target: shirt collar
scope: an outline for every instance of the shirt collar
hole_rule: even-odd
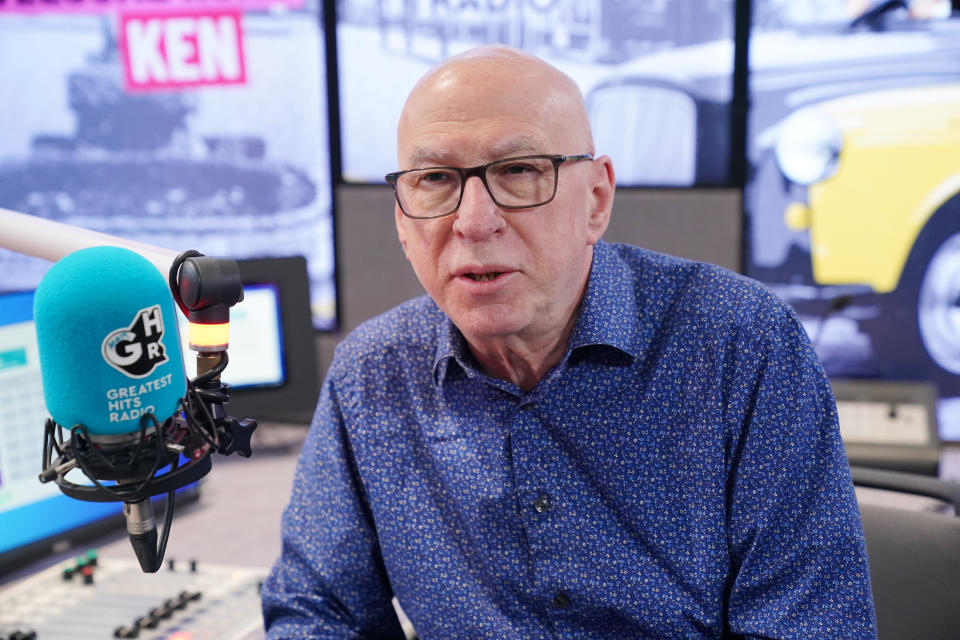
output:
[[[470,353],[465,339],[446,314],[438,326],[437,345],[434,361],[433,371],[435,384],[440,385],[445,379],[451,364],[454,360],[459,363],[462,369],[465,365],[465,360]]]
[[[635,288],[635,279],[629,268],[619,257],[615,249],[601,239],[595,247],[587,288],[579,309],[579,316],[571,336],[568,354],[576,350],[588,351],[590,347],[609,347],[623,354],[632,362],[642,349],[637,339],[640,332]],[[435,383],[441,385],[451,371],[451,363],[456,362],[462,371],[479,369],[464,337],[448,317],[444,317],[438,328],[437,341],[433,370]]]
[[[611,347],[629,356],[631,361],[638,356],[637,334],[639,321],[635,288],[636,284],[634,275],[621,259],[613,247],[601,240],[595,247],[590,276],[579,312],[579,317],[572,333],[570,343],[571,350],[600,345]]]

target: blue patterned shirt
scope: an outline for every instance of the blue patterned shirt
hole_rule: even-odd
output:
[[[283,519],[283,552],[262,589],[264,613],[270,638],[403,638],[390,601],[394,595],[423,639],[684,638],[873,638],[875,625],[863,534],[828,381],[794,313],[758,284],[720,268],[626,246],[598,244],[587,288],[565,357],[529,392],[484,373],[454,326],[428,297],[420,297],[362,325],[339,345],[298,464],[291,500]]]

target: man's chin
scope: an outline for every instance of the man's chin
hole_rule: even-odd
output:
[[[475,310],[467,313],[456,314],[451,316],[453,323],[470,342],[507,339],[518,335],[526,325],[513,315],[496,310],[482,311]]]

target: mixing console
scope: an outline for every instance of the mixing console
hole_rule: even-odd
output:
[[[259,591],[267,570],[168,560],[167,565],[155,574],[144,574],[135,559],[98,558],[96,552],[89,552],[65,564],[53,567],[0,590],[0,640],[77,640],[115,638],[137,638],[143,640],[237,640],[262,636]]]

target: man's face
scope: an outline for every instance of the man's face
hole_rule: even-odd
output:
[[[399,236],[406,254],[424,288],[474,346],[491,340],[517,338],[531,345],[552,340],[571,326],[590,268],[593,247],[605,228],[610,202],[599,202],[594,184],[607,178],[608,160],[570,162],[560,166],[556,196],[549,204],[528,209],[504,210],[498,207],[477,177],[468,178],[459,209],[449,217],[427,220],[410,220],[397,208],[395,213]],[[492,75],[461,70],[437,77],[431,85],[410,97],[402,119],[398,140],[398,150],[402,169],[442,166],[470,167],[509,157],[534,154],[576,154],[588,152],[589,134],[574,125],[581,120],[567,112],[577,103],[545,82],[504,80],[502,73]]]

